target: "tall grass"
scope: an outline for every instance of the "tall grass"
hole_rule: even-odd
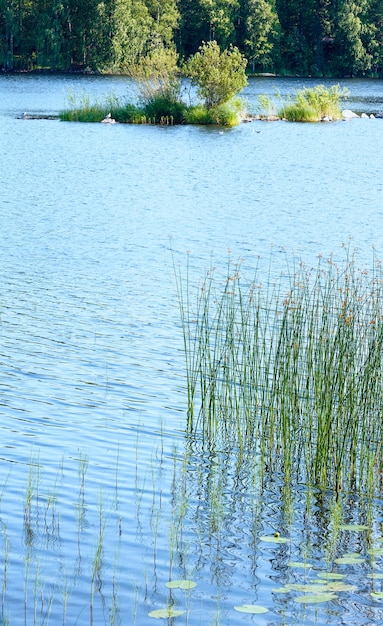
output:
[[[232,441],[241,448],[254,448],[272,468],[276,458],[282,459],[283,471],[288,479],[293,471],[299,479],[322,488],[331,487],[337,491],[354,487],[365,488],[374,474],[374,468],[380,471],[383,465],[381,452],[383,397],[381,392],[383,376],[383,294],[381,265],[375,258],[370,272],[357,269],[354,256],[348,253],[342,263],[320,258],[317,268],[309,268],[295,258],[284,277],[264,285],[258,269],[250,282],[241,277],[242,267],[229,261],[227,275],[221,283],[212,269],[208,272],[196,296],[192,296],[188,273],[176,272],[184,340],[188,394],[188,429],[201,431],[205,437]]]
[[[209,109],[201,104],[188,106],[180,100],[170,95],[161,93],[142,100],[137,104],[130,102],[113,94],[106,97],[101,101],[97,98],[92,101],[87,93],[68,92],[68,106],[59,115],[61,121],[84,122],[100,122],[108,115],[118,123],[143,124],[174,125],[183,124],[217,125],[231,127],[238,125],[245,115],[243,102],[238,98],[219,106]]]
[[[258,101],[258,108],[261,117],[267,118],[276,117],[285,119],[294,122],[317,122],[324,119],[333,120],[339,120],[342,116],[342,112],[340,104],[342,98],[346,98],[348,94],[347,89],[340,89],[340,85],[334,85],[328,88],[323,85],[318,85],[312,88],[305,88],[297,91],[294,97],[288,97],[285,101],[278,93],[274,98],[264,95],[259,96]]]

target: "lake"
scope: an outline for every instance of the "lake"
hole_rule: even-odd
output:
[[[356,250],[359,266],[371,268],[373,248],[382,257],[383,180],[380,167],[383,151],[383,119],[362,119],[326,124],[303,124],[253,122],[231,129],[183,126],[169,127],[64,123],[57,120],[22,120],[23,112],[54,116],[67,105],[68,92],[84,93],[100,98],[111,93],[135,98],[134,85],[125,77],[0,75],[0,123],[2,175],[0,203],[0,477],[1,608],[3,624],[148,625],[156,617],[169,624],[206,625],[348,624],[365,625],[383,623],[381,538],[383,519],[383,499],[377,494],[371,501],[355,494],[344,494],[341,510],[331,494],[300,483],[286,491],[281,475],[266,472],[261,485],[256,462],[239,463],[232,450],[209,448],[199,437],[186,434],[187,395],[182,335],[173,264],[184,272],[189,258],[189,282],[195,293],[211,263],[225,273],[228,257],[243,259],[243,271],[250,275],[258,263],[265,275],[279,276],[293,255],[316,267],[318,255],[342,259],[345,244]],[[370,114],[383,110],[382,80],[341,81],[351,92],[345,107]],[[316,80],[261,78],[251,80],[243,95],[254,108],[259,94],[289,93]],[[325,573],[347,576],[326,603],[300,601],[302,583],[313,583]],[[196,587],[168,589],[167,581],[192,581]],[[233,608],[259,604],[267,612],[255,614]],[[335,561],[355,553],[361,558],[344,563]],[[289,539],[286,543],[269,540],[276,533]]]

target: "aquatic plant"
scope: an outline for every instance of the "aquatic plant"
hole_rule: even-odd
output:
[[[243,267],[229,259],[227,274],[223,281],[219,281],[213,268],[208,271],[193,302],[187,269],[185,281],[180,271],[176,275],[184,342],[188,396],[188,428],[190,432],[200,431],[209,439],[231,441],[240,448],[253,448],[271,469],[277,462],[287,481],[293,476],[322,488],[330,486],[336,491],[354,487],[368,489],[383,467],[380,441],[383,437],[381,416],[383,407],[381,388],[383,373],[382,345],[383,339],[383,296],[381,264],[374,258],[371,271],[357,270],[354,256],[347,251],[345,260],[338,264],[332,259],[320,259],[317,268],[309,268],[295,258],[285,274],[274,281],[262,286],[263,281],[257,270],[251,280],[242,278]]]
[[[298,91],[294,96],[289,96],[284,102],[280,95],[274,98],[268,96],[262,95],[258,98],[258,108],[261,117],[266,118],[273,116],[293,122],[317,122],[324,119],[335,120],[342,118],[342,112],[340,104],[341,100],[348,96],[348,89],[340,89],[340,85],[334,85],[328,88],[323,85],[318,85],[312,88],[305,88]]]

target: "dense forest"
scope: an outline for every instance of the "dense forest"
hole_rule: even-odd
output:
[[[203,41],[217,40],[222,49],[234,44],[246,55],[249,71],[318,76],[353,76],[364,75],[381,76],[383,72],[383,0],[80,0],[0,0],[0,23],[1,33],[0,68],[4,71],[48,69],[55,71],[96,71],[125,73],[138,58],[159,45],[174,46],[182,59],[194,54]]]

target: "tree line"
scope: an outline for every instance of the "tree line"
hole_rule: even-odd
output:
[[[182,59],[187,59],[197,51],[203,42],[216,40],[222,50],[232,45],[237,46],[247,59],[249,71],[321,76],[353,76],[368,75],[379,76],[383,74],[383,0],[80,0],[0,0],[0,68],[4,71],[46,69],[57,71],[97,71],[126,73],[142,57],[160,46],[173,47]]]

